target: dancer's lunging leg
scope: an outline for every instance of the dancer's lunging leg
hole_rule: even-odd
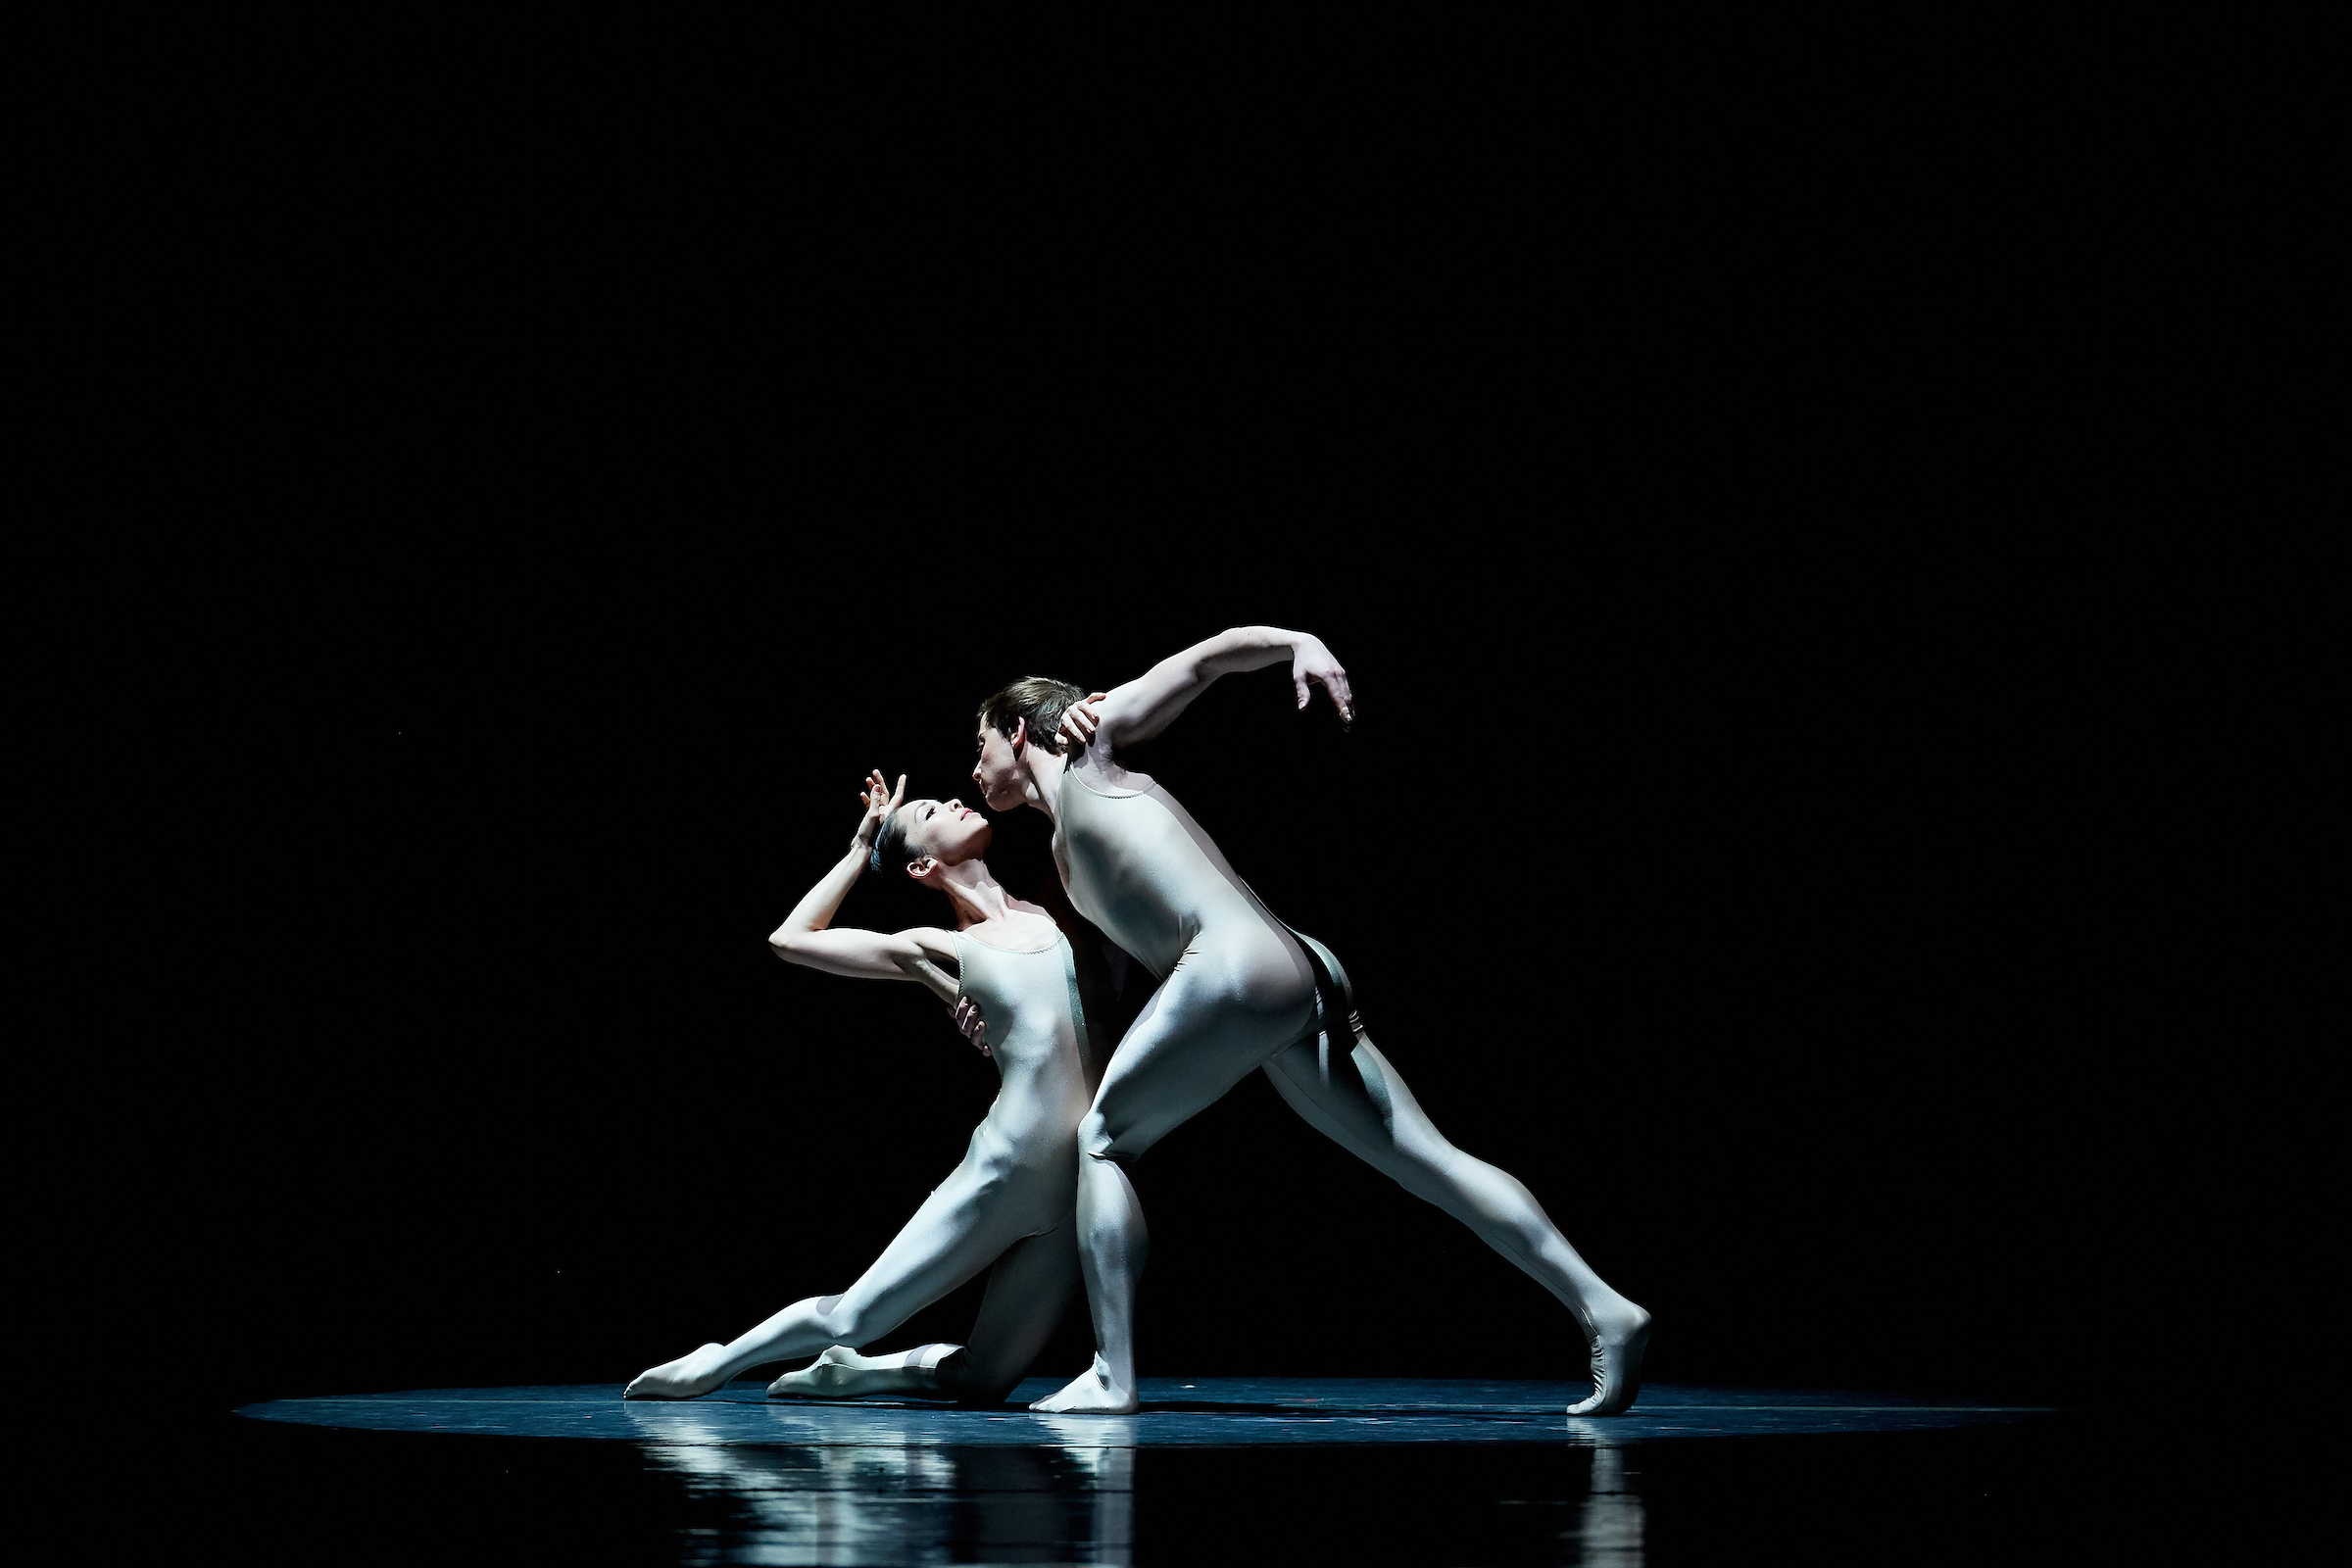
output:
[[[1138,1408],[1133,1338],[1134,1304],[1148,1250],[1147,1223],[1125,1165],[1219,1098],[1297,1035],[1311,1012],[1311,993],[1301,996],[1290,961],[1279,946],[1260,937],[1253,941],[1200,945],[1189,951],[1128,1032],[1106,1072],[1094,1107],[1079,1125],[1078,1241],[1099,1352],[1093,1369],[1032,1408],[1047,1412],[1120,1413]]]

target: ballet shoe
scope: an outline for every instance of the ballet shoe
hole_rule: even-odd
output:
[[[1593,1394],[1566,1409],[1569,1416],[1615,1416],[1630,1410],[1640,1395],[1642,1365],[1651,1330],[1651,1316],[1644,1310],[1626,1301],[1621,1310],[1596,1315],[1587,1341]]]
[[[718,1371],[723,1362],[724,1347],[716,1344],[707,1344],[695,1352],[640,1373],[624,1390],[623,1398],[681,1399],[697,1397],[723,1386],[726,1380]]]
[[[860,1368],[855,1364],[861,1359],[850,1347],[832,1346],[823,1350],[808,1366],[782,1374],[768,1386],[767,1396],[773,1398],[833,1398],[855,1396]]]
[[[1058,1392],[1030,1405],[1031,1411],[1054,1414],[1131,1414],[1140,1409],[1140,1401],[1134,1394],[1121,1391],[1111,1382],[1105,1360],[1098,1354],[1092,1367]]]

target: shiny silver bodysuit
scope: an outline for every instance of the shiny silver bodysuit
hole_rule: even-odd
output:
[[[1054,854],[1073,906],[1164,982],[1119,1045],[1080,1131],[1079,1237],[1100,1346],[1115,1379],[1131,1382],[1133,1294],[1146,1248],[1140,1206],[1117,1164],[1132,1159],[1261,1066],[1286,1102],[1308,1122],[1414,1193],[1460,1219],[1568,1305],[1588,1342],[1593,1335],[1590,1301],[1621,1301],[1582,1260],[1524,1187],[1506,1173],[1454,1148],[1434,1126],[1354,1014],[1351,987],[1336,956],[1314,940],[1291,931],[1266,908],[1179,804],[1149,776],[1121,769],[1092,747],[1074,754],[1056,800]],[[1331,1002],[1319,998],[1310,947],[1336,985]]]
[[[1148,776],[1119,769],[1088,749],[1068,768],[1057,806],[1054,855],[1073,905],[1162,983],[1121,1044],[1096,1102],[1098,1154],[1133,1157],[1309,1032],[1319,1013],[1313,970],[1299,940],[1262,905],[1174,798]]]
[[[990,1025],[990,1052],[1001,1073],[1001,1091],[969,1141],[965,1156],[834,1308],[843,1331],[830,1342],[853,1346],[868,1343],[998,1261],[970,1353],[982,1357],[993,1309],[1045,1312],[1027,1274],[1049,1275],[1060,1284],[1038,1339],[1051,1332],[1076,1277],[1070,1252],[1077,1126],[1089,1104],[1088,1044],[1073,956],[1066,937],[1034,952],[1010,952],[958,933],[959,993],[977,1002]],[[1059,1256],[1020,1261],[1015,1249]],[[1014,1284],[1021,1301],[998,1300]]]
[[[961,932],[956,937],[960,993],[980,1004],[1002,1087],[961,1159],[868,1269],[843,1295],[798,1300],[727,1346],[712,1346],[655,1372],[691,1396],[753,1367],[825,1350],[819,1364],[777,1380],[771,1394],[826,1396],[888,1392],[988,1398],[1017,1383],[1055,1327],[1080,1280],[1073,1226],[1078,1125],[1088,1108],[1102,1053],[1089,1036],[1073,953],[1065,936],[1034,952],[1007,951]],[[844,1352],[878,1339],[995,1264],[967,1346],[927,1346],[871,1364],[835,1365]]]

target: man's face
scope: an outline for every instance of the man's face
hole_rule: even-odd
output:
[[[979,760],[971,775],[978,791],[990,809],[1008,810],[1026,804],[1026,787],[1018,766],[1018,756],[1010,740],[984,723],[978,730]]]

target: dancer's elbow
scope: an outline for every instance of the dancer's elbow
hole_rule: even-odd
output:
[[[769,937],[768,943],[775,956],[786,962],[806,964],[808,960],[808,953],[805,943],[807,933],[785,929],[780,929]]]

